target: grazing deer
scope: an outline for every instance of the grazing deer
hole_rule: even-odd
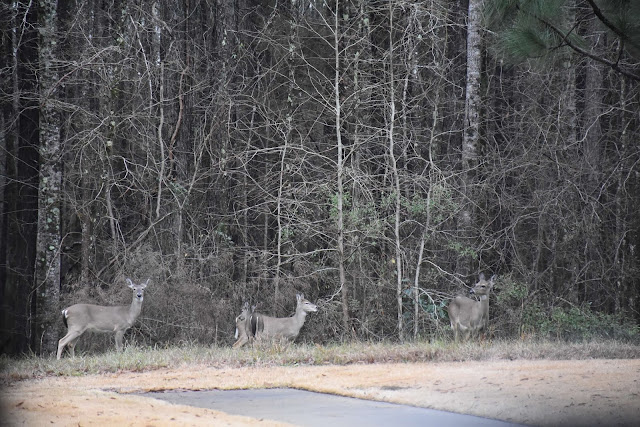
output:
[[[237,341],[233,344],[232,348],[237,348],[241,347],[248,342],[252,341],[255,335],[255,330],[252,330],[251,325],[251,319],[254,314],[255,306],[250,307],[248,302],[244,302],[241,314],[236,317],[236,325],[235,338]]]
[[[150,279],[143,284],[135,284],[127,277],[128,285],[133,291],[133,298],[130,306],[103,306],[88,304],[76,304],[62,310],[63,322],[68,328],[67,334],[58,341],[57,359],[60,359],[64,347],[68,345],[72,357],[74,357],[74,349],[77,341],[82,334],[87,331],[102,332],[115,332],[116,347],[119,352],[123,347],[123,338],[125,331],[131,327],[141,312],[144,290],[148,284]]]
[[[303,294],[296,294],[297,301],[296,312],[292,317],[281,318],[277,318],[255,313],[252,315],[249,323],[250,331],[254,331],[256,339],[279,338],[287,339],[293,341],[298,335],[308,313],[317,311],[317,306],[305,299]]]
[[[479,331],[487,326],[489,317],[489,295],[497,275],[492,276],[489,281],[485,280],[484,274],[480,274],[478,283],[474,287],[470,289],[470,293],[480,297],[480,302],[463,296],[459,296],[452,300],[448,307],[448,312],[452,328],[454,331],[455,341],[458,342],[460,332],[466,335],[465,339],[471,335],[475,335]]]

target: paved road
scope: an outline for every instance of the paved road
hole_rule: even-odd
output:
[[[375,426],[424,426],[431,425],[440,427],[487,426],[503,427],[516,425],[501,421],[484,418],[410,406],[378,402],[292,389],[257,389],[247,390],[174,391],[145,393],[141,395],[179,404],[218,410],[231,414],[248,416],[259,419],[267,419],[304,426],[332,427]]]

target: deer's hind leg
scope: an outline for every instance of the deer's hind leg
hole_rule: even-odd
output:
[[[68,348],[71,355],[71,357],[75,357],[75,347],[80,337],[79,335],[78,337],[77,337],[69,342],[68,344]]]
[[[244,344],[248,342],[248,340],[246,336],[242,336],[233,344],[232,348],[239,348],[243,346]]]
[[[57,360],[61,359],[61,356],[65,346],[69,345],[69,350],[72,357],[75,357],[74,350],[75,345],[80,336],[84,333],[84,330],[76,330],[70,329],[64,337],[59,340],[58,348],[57,353]]]

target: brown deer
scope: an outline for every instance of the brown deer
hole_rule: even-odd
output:
[[[249,324],[250,331],[254,332],[256,339],[276,339],[281,338],[293,341],[299,334],[308,313],[317,311],[317,306],[306,299],[303,294],[296,294],[296,311],[293,316],[284,318],[277,318],[255,313],[253,313],[250,319]]]
[[[251,319],[252,315],[254,314],[255,306],[250,307],[248,302],[245,302],[242,308],[242,312],[235,318],[236,326],[235,337],[236,341],[231,348],[237,348],[241,347],[248,342],[252,342],[255,335],[255,330],[252,330]]]
[[[460,332],[464,335],[466,340],[470,336],[474,336],[481,330],[487,327],[489,316],[489,295],[497,275],[492,276],[489,281],[485,280],[484,274],[480,274],[478,282],[470,289],[470,293],[476,295],[481,299],[478,301],[462,296],[457,297],[451,301],[448,307],[448,313],[452,328],[454,332],[455,341],[458,342]]]
[[[128,285],[133,291],[133,298],[130,306],[104,306],[88,304],[76,304],[62,310],[63,322],[68,328],[67,334],[58,341],[57,359],[61,358],[64,347],[68,345],[72,357],[74,357],[74,349],[77,341],[84,332],[89,331],[109,333],[115,332],[116,347],[118,351],[122,351],[124,332],[132,326],[141,312],[144,290],[148,284],[150,279],[143,284],[135,284],[127,277]]]

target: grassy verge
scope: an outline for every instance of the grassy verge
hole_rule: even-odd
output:
[[[423,342],[401,344],[393,343],[352,343],[325,345],[291,344],[258,345],[234,350],[230,348],[208,347],[200,345],[184,345],[179,347],[149,348],[129,347],[122,353],[113,352],[56,360],[54,356],[46,358],[34,356],[15,358],[0,355],[0,381],[5,383],[18,380],[48,376],[72,376],[118,372],[135,372],[165,368],[177,368],[192,365],[202,365],[222,367],[295,365],[321,365],[328,364],[343,365],[357,363],[381,363],[444,362],[478,360],[550,359],[554,360],[589,359],[619,359],[640,358],[640,346],[616,341],[594,341],[578,343],[546,341],[496,341],[479,343]]]

